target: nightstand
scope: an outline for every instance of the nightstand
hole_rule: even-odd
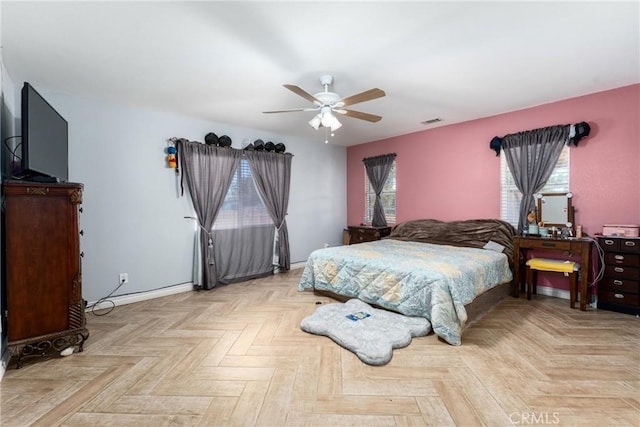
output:
[[[349,226],[344,232],[344,236],[343,243],[348,244],[353,244],[366,242],[379,240],[384,237],[388,236],[391,232],[391,227],[353,226]]]

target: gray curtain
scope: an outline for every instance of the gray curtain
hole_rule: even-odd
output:
[[[272,275],[273,269],[274,225],[270,224],[258,226],[241,226],[236,228],[222,229],[214,229],[213,233],[214,239],[214,250],[216,262],[216,271],[219,284],[229,284]]]
[[[363,161],[365,165],[367,176],[375,193],[375,197],[372,221],[372,226],[377,227],[382,227],[387,226],[387,223],[381,199],[381,194],[396,156],[396,153],[392,153],[374,157],[364,158]]]
[[[225,147],[217,147],[189,141],[177,141],[176,146],[183,179],[187,180],[187,185],[197,217],[200,228],[200,249],[202,270],[200,284],[205,289],[210,289],[216,286],[217,277],[211,232],[215,219],[228,191],[233,175],[242,155],[242,151],[229,149]]]
[[[290,252],[288,232],[286,221],[289,197],[292,154],[288,153],[275,153],[269,152],[247,151],[246,154],[257,190],[276,227],[278,235],[277,241],[278,259],[279,268],[286,270],[290,270]]]
[[[521,233],[525,228],[527,214],[535,209],[535,200],[534,195],[543,188],[553,171],[564,146],[569,141],[569,125],[559,125],[508,135],[503,138],[502,146],[509,169],[514,179],[516,186],[522,194],[518,226],[518,232]]]

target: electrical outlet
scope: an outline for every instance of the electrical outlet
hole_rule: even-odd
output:
[[[119,276],[119,283],[122,284],[128,283],[128,273],[120,273]]]

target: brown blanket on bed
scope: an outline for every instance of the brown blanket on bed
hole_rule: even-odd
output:
[[[496,219],[479,219],[452,221],[446,222],[433,219],[424,219],[404,222],[395,226],[387,238],[447,245],[481,248],[491,240],[505,247],[504,252],[508,257],[511,265],[513,261],[513,241],[516,231],[512,225],[504,221]]]

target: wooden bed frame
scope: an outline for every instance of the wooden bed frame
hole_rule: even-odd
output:
[[[470,303],[464,306],[467,312],[468,318],[465,325],[465,329],[480,319],[506,297],[512,295],[512,280],[498,285],[479,295]],[[314,294],[318,296],[327,297],[340,302],[344,302],[353,298],[341,295],[325,290],[314,290]],[[377,308],[386,309],[374,304],[369,304]]]
[[[510,224],[504,221],[496,219],[476,219],[452,221],[443,221],[432,219],[409,220],[394,226],[388,238],[397,240],[486,249],[486,245],[490,242],[499,247],[509,260],[510,268],[513,273],[513,238],[516,234],[515,228]],[[515,280],[510,281],[500,284],[477,296],[473,301],[465,306],[467,313],[467,320],[464,326],[465,329],[478,320],[494,307],[503,299],[512,294]],[[351,298],[340,295],[330,291],[313,289],[315,294],[343,302]],[[378,308],[383,308],[373,304]]]

